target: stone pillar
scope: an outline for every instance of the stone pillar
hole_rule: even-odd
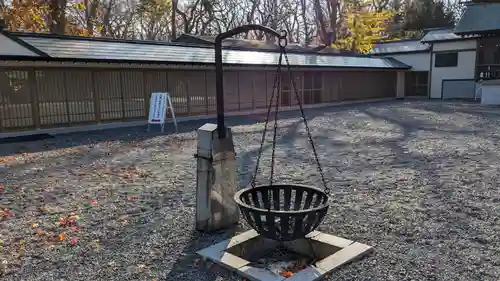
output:
[[[397,74],[397,79],[396,98],[399,99],[404,99],[405,95],[405,73],[407,72],[402,71],[398,71]]]
[[[237,205],[234,200],[234,196],[237,190],[237,166],[236,157],[231,129],[227,128],[226,139],[218,140],[217,125],[208,123],[197,129],[198,141],[196,159],[197,157],[197,178],[196,211],[196,229],[200,231],[215,231],[220,229],[227,228],[239,222],[239,210]]]

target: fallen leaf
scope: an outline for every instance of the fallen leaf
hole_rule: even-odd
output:
[[[7,209],[6,209],[1,210],[0,208],[0,218],[3,217],[13,217],[14,215],[14,214],[11,210]]]
[[[70,216],[64,217],[60,217],[57,223],[59,226],[63,227],[67,226],[68,227],[77,226],[77,220],[81,219],[79,217],[79,216],[72,214],[68,215]]]
[[[280,275],[286,278],[288,278],[292,276],[293,274],[292,272],[288,271],[283,271],[279,273],[281,274]]]
[[[76,238],[72,238],[70,244],[72,246],[76,246],[78,243],[78,239]]]
[[[58,238],[59,238],[59,241],[61,241],[65,240],[65,234],[63,233],[61,234],[60,234]]]
[[[67,218],[62,217],[60,218],[59,219],[57,223],[59,226],[66,226],[68,222],[67,223]]]
[[[37,223],[33,223],[32,226],[32,228],[38,228],[39,226],[39,224]]]
[[[77,231],[77,230],[81,230],[83,228],[80,226],[74,226],[70,227],[70,230]]]
[[[93,206],[96,206],[98,203],[99,202],[95,199],[94,198],[91,202],[92,207]]]

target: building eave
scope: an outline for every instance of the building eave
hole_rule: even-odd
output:
[[[0,30],[0,33],[9,39],[23,47],[31,51],[39,56],[44,57],[50,57],[48,54],[33,46],[20,39],[18,36],[14,35],[10,32],[8,32],[4,30]]]
[[[195,63],[173,62],[149,61],[139,61],[117,60],[113,61],[105,60],[92,60],[84,59],[62,58],[27,57],[12,56],[0,56],[0,60],[4,65],[17,66],[35,65],[40,66],[47,66],[49,63],[51,66],[82,67],[92,67],[98,65],[101,67],[124,66],[131,68],[137,67],[144,68],[145,66],[155,68],[180,69],[214,69],[215,64],[207,63]],[[337,69],[348,70],[379,70],[384,71],[389,70],[402,70],[411,68],[411,66],[397,66],[384,68],[378,67],[361,67],[339,66],[309,66],[291,65],[291,67],[295,69],[326,70],[333,70]],[[243,69],[249,69],[256,68],[263,69],[263,68],[276,70],[276,65],[244,64],[225,64],[225,67],[231,68],[235,67]]]
[[[439,43],[453,42],[462,41],[472,40],[476,40],[479,38],[477,37],[472,37],[470,38],[462,38],[450,39],[438,40],[426,41],[422,41],[422,43],[430,44]]]
[[[429,53],[430,53],[430,49],[426,50],[411,51],[403,52],[395,52],[381,53],[371,54],[371,56],[378,56],[376,57],[382,56],[399,55],[412,54]]]

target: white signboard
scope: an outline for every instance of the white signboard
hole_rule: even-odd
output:
[[[152,93],[150,104],[148,122],[148,132],[151,124],[157,124],[161,125],[161,131],[164,132],[164,125],[166,120],[168,109],[172,116],[173,121],[175,128],[176,133],[177,131],[177,124],[172,104],[170,97],[168,93]]]

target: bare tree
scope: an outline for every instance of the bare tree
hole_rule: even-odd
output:
[[[186,4],[181,7],[176,5],[176,12],[182,19],[181,26],[184,34],[189,34],[194,31],[196,26],[199,22],[202,15],[199,9],[202,9],[200,4],[201,0],[195,0]]]
[[[172,0],[171,20],[171,39],[176,39],[177,37],[177,17],[176,13],[178,5],[178,0]]]
[[[179,33],[202,35],[215,35],[243,24],[261,24],[278,30],[283,29],[287,31],[290,41],[308,45],[315,42],[331,45],[340,36],[344,36],[345,30],[344,18],[347,5],[353,7],[361,5],[361,0],[197,0],[83,0],[85,8],[78,12],[72,11],[67,6],[71,7],[70,0],[49,0],[50,10],[49,18],[50,22],[50,31],[56,33],[66,33],[68,25],[85,28],[90,35],[120,38],[134,38],[154,40],[163,40],[176,38]],[[376,11],[387,9],[402,10],[412,0],[370,0],[369,5]],[[240,36],[244,38],[263,40],[276,40],[267,34],[256,30]],[[6,0],[0,0],[0,7],[6,7],[10,2]]]
[[[60,34],[64,34],[66,30],[66,12],[67,0],[50,0],[49,5],[50,9],[49,18],[49,28],[51,33]]]
[[[137,28],[137,13],[138,5],[136,1],[132,0],[111,0],[108,4],[103,16],[102,30],[101,31],[102,36],[108,36],[116,38],[139,38]]]

